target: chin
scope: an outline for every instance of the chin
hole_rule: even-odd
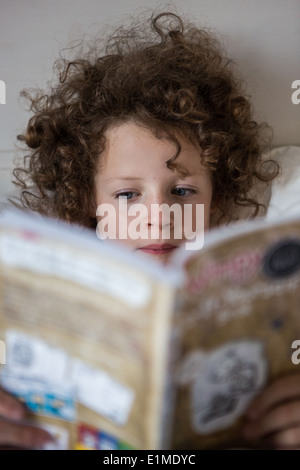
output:
[[[145,258],[145,256],[148,260],[150,258],[155,261],[161,264],[167,264],[170,259],[171,258],[173,253],[154,254],[148,253],[138,250],[139,255]]]

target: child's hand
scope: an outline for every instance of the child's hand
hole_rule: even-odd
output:
[[[247,411],[246,415],[248,419],[244,427],[244,436],[250,441],[260,441],[265,447],[274,449],[295,448],[300,449],[300,374],[293,374],[279,379],[265,389],[254,399]]]
[[[19,401],[0,388],[0,449],[11,447],[18,448],[35,448],[39,449],[43,447],[43,445],[49,442],[53,442],[50,435],[44,430],[37,427],[22,423],[21,420],[25,418],[26,414],[26,409]]]

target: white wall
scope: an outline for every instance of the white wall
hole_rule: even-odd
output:
[[[238,62],[241,72],[247,81],[249,93],[252,97],[257,120],[265,120],[273,127],[274,133],[273,145],[300,145],[300,105],[294,105],[291,100],[291,85],[294,80],[300,80],[300,0],[175,0],[169,5],[174,5],[179,13],[185,14],[198,24],[212,27],[224,42],[229,54]],[[119,23],[123,19],[141,12],[146,8],[150,9],[167,4],[162,1],[144,0],[0,0],[0,79],[6,82],[6,104],[0,104],[0,200],[11,189],[10,176],[16,151],[16,136],[24,127],[29,116],[19,98],[20,91],[25,87],[44,86],[48,79],[52,77],[52,65],[62,48],[71,40],[78,38],[83,34],[90,34],[105,25]]]

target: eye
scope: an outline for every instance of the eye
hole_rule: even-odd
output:
[[[115,198],[117,199],[120,198],[124,199],[129,200],[133,198],[138,196],[139,194],[138,192],[130,191],[125,191],[115,194]]]
[[[182,197],[186,197],[196,193],[196,190],[189,188],[181,187],[177,187],[179,188],[174,188],[171,192],[177,196]]]

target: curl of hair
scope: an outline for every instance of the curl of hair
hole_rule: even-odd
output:
[[[214,192],[214,202],[220,213],[220,219],[230,217],[231,204],[252,206],[254,217],[258,212],[260,203],[247,195],[257,180],[266,182],[274,178],[278,170],[275,166],[267,171],[261,159],[266,125],[253,121],[250,103],[242,89],[242,82],[234,72],[234,63],[226,57],[218,39],[206,29],[198,28],[189,22],[184,22],[177,14],[164,12],[141,24],[132,24],[129,28],[120,27],[108,38],[102,53],[97,42],[82,56],[74,60],[60,59],[56,64],[60,79],[46,94],[38,90],[31,92],[24,91],[23,96],[30,100],[32,114],[25,133],[18,137],[25,145],[27,152],[22,165],[14,169],[15,183],[21,190],[20,198],[24,207],[68,221],[91,227],[95,226],[96,221],[91,212],[91,202],[93,195],[94,177],[105,146],[105,133],[109,127],[123,122],[132,121],[151,130],[157,137],[168,136],[178,143],[178,155],[181,149],[176,137],[180,133],[197,142],[202,149],[201,160],[211,170]],[[180,168],[174,157],[167,166],[180,173]]]

